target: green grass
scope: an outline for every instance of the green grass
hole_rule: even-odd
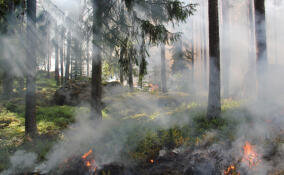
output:
[[[24,113],[18,113],[12,112],[3,107],[0,108],[0,156],[0,171],[8,166],[8,162],[9,155],[17,149],[23,149],[32,151],[38,153],[40,159],[44,159],[45,155],[60,135],[63,130],[68,127],[68,125],[75,121],[75,112],[76,108],[68,106],[54,106],[50,107],[37,107],[37,123],[38,131],[41,137],[31,142],[26,140],[24,130]]]
[[[186,146],[194,144],[199,144],[204,140],[210,138],[213,143],[223,138],[233,139],[234,135],[234,130],[241,121],[237,120],[239,113],[246,113],[241,110],[241,101],[225,100],[222,103],[222,116],[212,121],[206,120],[206,110],[205,105],[196,103],[189,103],[186,99],[190,97],[186,94],[180,94],[179,97],[185,99],[176,103],[174,96],[177,96],[177,93],[168,96],[163,94],[155,93],[150,94],[147,100],[140,105],[130,105],[132,100],[137,103],[145,95],[134,92],[103,98],[109,104],[103,111],[103,120],[117,121],[105,134],[103,141],[96,146],[96,151],[108,153],[114,153],[106,150],[116,150],[116,140],[120,139],[127,143],[120,156],[140,162],[146,162],[157,157],[161,149],[165,148],[169,149]],[[23,99],[19,98],[15,98],[1,105],[0,114],[0,156],[0,171],[9,166],[8,162],[8,158],[15,150],[22,149],[35,152],[39,155],[39,160],[44,160],[45,156],[61,134],[69,125],[75,121],[76,112],[80,109],[80,113],[87,113],[90,111],[86,108],[80,108],[65,106],[52,106],[48,103],[56,89],[56,85],[54,80],[49,80],[39,79],[38,82],[39,87],[37,92],[43,95],[44,102],[39,102],[37,109],[37,118],[38,130],[41,136],[32,142],[25,140],[24,133],[24,106]],[[158,102],[162,101],[163,105],[149,110],[147,105],[143,106],[148,100]],[[209,131],[214,131],[218,135],[209,135]],[[163,103],[165,101],[170,103]]]

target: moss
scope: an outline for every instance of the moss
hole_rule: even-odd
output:
[[[61,132],[65,128],[71,123],[75,121],[75,108],[67,106],[55,106],[51,107],[37,107],[37,121],[38,131],[40,135],[41,133],[40,138],[30,143],[25,141],[25,137],[24,136],[25,132],[24,127],[24,113],[18,113],[12,112],[2,107],[0,109],[0,157],[0,171],[7,167],[9,165],[8,162],[9,155],[17,149],[23,149],[32,151],[38,153],[40,159],[43,159],[50,148]],[[5,154],[5,157],[1,156]]]

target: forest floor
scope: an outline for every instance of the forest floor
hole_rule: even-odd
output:
[[[237,139],[237,131],[243,123],[248,123],[252,120],[250,112],[243,107],[244,102],[228,99],[222,101],[222,116],[210,122],[207,121],[206,116],[205,104],[195,102],[193,97],[188,94],[180,92],[166,94],[162,94],[158,92],[145,92],[138,91],[134,92],[127,92],[116,95],[105,96],[103,100],[105,105],[103,112],[103,121],[116,121],[105,135],[104,142],[96,145],[96,152],[108,152],[108,150],[113,150],[117,140],[123,140],[124,144],[123,152],[120,151],[119,156],[144,164],[149,164],[159,156],[161,150],[171,150],[176,148],[187,147],[194,145],[210,145],[227,140],[232,142]],[[2,100],[0,104],[0,172],[10,166],[9,158],[16,150],[24,150],[34,152],[38,155],[38,162],[45,161],[47,155],[53,146],[64,139],[65,131],[69,129],[77,121],[79,117],[88,112],[88,107],[60,106],[56,106],[52,101],[53,96],[57,88],[53,80],[47,79],[40,77],[37,82],[38,86],[37,116],[38,130],[40,136],[36,139],[32,140],[24,136],[24,99],[20,97],[16,97],[6,101]],[[284,140],[274,138],[273,142],[280,145],[284,143]],[[126,148],[125,145],[133,145]]]

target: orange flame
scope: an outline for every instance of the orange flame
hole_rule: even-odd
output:
[[[240,173],[236,172],[236,167],[234,165],[230,165],[225,171],[224,169],[224,174],[227,175],[240,175]]]
[[[91,165],[90,161],[86,161],[85,164],[87,167],[90,167]]]
[[[259,157],[254,148],[254,146],[253,146],[248,142],[247,141],[243,147],[243,156],[242,161],[245,162],[251,169],[254,165],[255,167],[260,161]]]
[[[84,154],[81,158],[83,159],[84,163],[84,165],[88,168],[90,172],[96,172],[97,167],[96,162],[94,159],[89,159],[89,157],[87,161],[86,159],[94,152],[91,150],[88,151],[88,152]]]
[[[150,161],[151,164],[154,164],[154,160],[152,158]]]
[[[94,152],[91,150],[88,151],[88,152],[84,154],[84,155],[80,158],[85,159]]]
[[[149,84],[149,87],[151,92],[158,91],[159,89],[159,85],[153,84]]]

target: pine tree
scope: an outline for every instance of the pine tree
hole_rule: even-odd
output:
[[[210,0],[208,1],[209,21],[209,43],[210,65],[209,86],[208,104],[207,113],[207,117],[208,119],[212,119],[216,117],[219,117],[221,113],[221,97],[220,92],[221,88],[220,79],[220,52],[219,23],[218,4],[218,0]]]
[[[266,29],[265,4],[265,0],[254,0],[255,12],[255,28],[257,55],[257,76],[258,86],[257,84],[258,90],[258,98],[263,101],[266,99],[267,82],[266,78],[268,69],[267,49],[266,38]]]
[[[33,137],[37,135],[36,114],[36,61],[36,55],[34,47],[35,45],[35,36],[34,36],[36,25],[36,0],[27,0],[27,15],[28,19],[27,30],[28,45],[27,56],[28,57],[27,62],[27,67],[29,71],[28,73],[27,71],[26,92],[26,97],[25,116],[25,129],[26,135]]]

